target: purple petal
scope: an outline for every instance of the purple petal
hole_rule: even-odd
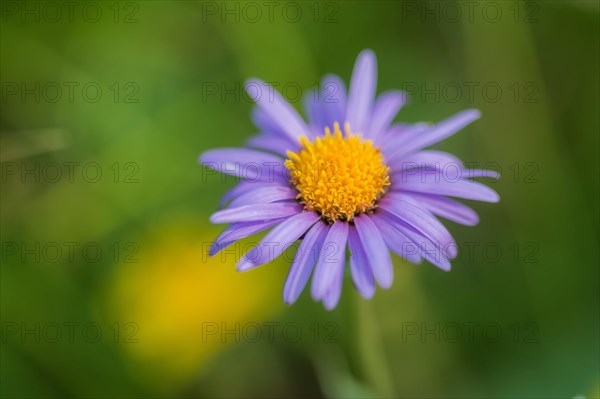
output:
[[[237,197],[255,189],[261,187],[270,187],[274,185],[282,186],[286,187],[289,186],[285,183],[278,181],[270,183],[271,182],[256,182],[247,180],[243,180],[234,187],[226,192],[223,196],[219,202],[219,208],[223,208],[227,203]]]
[[[401,108],[406,102],[407,97],[405,92],[400,91],[389,91],[381,94],[377,99],[374,106],[369,128],[365,135],[374,139],[374,140],[378,137],[382,137]]]
[[[282,221],[282,219],[275,219],[264,222],[243,222],[235,223],[226,228],[212,244],[209,250],[209,255],[213,256],[236,241],[257,233],[266,229]]]
[[[458,253],[458,248],[456,242],[444,225],[440,221],[426,206],[423,202],[417,200],[409,195],[394,193],[391,197],[396,199],[400,198],[404,201],[413,205],[418,209],[419,209],[429,216],[428,222],[436,225],[440,232],[444,232],[445,240],[436,240],[429,237],[436,246],[442,250],[444,256],[454,260]]]
[[[394,124],[384,133],[383,137],[378,139],[378,144],[382,143],[385,145],[378,145],[388,163],[398,159],[402,159],[402,157],[398,157],[396,154],[404,155],[403,148],[409,143],[415,140],[426,131],[431,128],[432,125],[427,123],[417,123],[409,125],[399,124]]]
[[[363,133],[368,126],[370,113],[372,109],[376,88],[377,73],[376,58],[374,54],[371,50],[364,50],[359,55],[355,64],[354,70],[352,75],[346,114],[352,130],[355,133]]]
[[[422,257],[426,260],[444,271],[449,271],[451,267],[450,263],[437,244],[411,227],[406,225],[403,221],[394,215],[389,213],[387,213],[381,216],[398,232],[402,234],[413,242],[418,248]]]
[[[239,177],[253,181],[271,181],[287,179],[287,175],[283,159],[278,156],[264,152],[245,148],[223,148],[206,151],[201,155],[199,161],[205,166],[223,173]]]
[[[399,231],[405,234],[419,248],[421,256],[427,261],[444,271],[450,271],[451,267],[451,263],[448,259],[436,245],[436,244],[417,232],[402,226],[401,227],[397,227]]]
[[[229,207],[233,208],[246,205],[257,204],[271,203],[284,200],[295,200],[297,194],[297,190],[289,186],[272,185],[268,186],[257,187],[253,190],[248,191],[234,199],[230,204]]]
[[[247,181],[242,181],[235,186],[224,194],[219,201],[218,205],[219,209],[225,207],[227,203],[238,196],[247,191],[253,190],[256,185],[265,186],[271,185],[267,183],[259,183]]]
[[[463,204],[445,197],[434,195],[411,193],[406,193],[406,196],[411,198],[415,201],[434,214],[457,223],[469,226],[473,226],[479,223],[479,218],[476,212],[469,207]]]
[[[393,173],[414,169],[437,169],[451,176],[457,175],[461,179],[464,166],[461,160],[455,156],[446,152],[433,150],[423,150],[405,158],[402,158],[387,162],[387,165],[392,169]]]
[[[347,98],[345,85],[342,79],[336,75],[331,74],[324,77],[321,82],[321,98],[322,106],[325,112],[326,118],[325,116],[324,124],[321,128],[320,134],[323,134],[324,128],[326,126],[332,127],[335,122],[339,122],[341,126],[346,120],[346,110]]]
[[[368,256],[365,252],[355,227],[350,225],[348,239],[348,243],[351,254],[350,259],[350,268],[353,281],[356,288],[364,298],[371,299],[375,292],[375,284],[373,276],[368,260]]]
[[[292,143],[290,140],[283,136],[276,136],[264,134],[260,134],[252,137],[245,142],[250,147],[258,148],[264,150],[270,151],[281,155],[282,156],[287,158],[287,151],[289,150],[295,152],[300,148],[299,143]]]
[[[246,82],[245,88],[249,95],[257,104],[270,118],[275,126],[285,133],[292,141],[296,142],[301,135],[310,136],[310,131],[302,119],[295,110],[273,87],[258,79],[251,79]]]
[[[320,251],[329,229],[326,227],[325,223],[316,223],[308,232],[300,245],[285,282],[283,295],[285,303],[290,304],[295,302],[303,290],[313,270],[319,255]]]
[[[339,301],[341,295],[343,279],[344,271],[344,266],[342,263],[341,266],[336,269],[336,273],[333,281],[330,285],[328,290],[325,294],[323,298],[323,303],[325,308],[330,311],[334,309]]]
[[[461,112],[437,124],[420,134],[412,140],[404,144],[401,150],[394,155],[397,157],[403,157],[412,153],[441,141],[454,134],[481,116],[480,110],[470,109]]]
[[[453,180],[441,178],[438,174],[431,174],[421,171],[415,171],[411,172],[404,172],[398,175],[397,179],[395,179],[392,186],[394,191],[404,191],[447,196],[495,203],[499,201],[499,195],[492,189],[480,183],[468,180]]]
[[[420,250],[408,237],[394,228],[388,220],[390,217],[384,213],[380,212],[376,212],[371,216],[381,233],[387,246],[398,255],[407,260],[415,264],[420,264],[421,262]]]
[[[374,276],[377,281],[382,288],[388,288],[392,285],[393,279],[393,269],[390,255],[381,233],[370,218],[366,215],[362,214],[354,219],[356,228],[364,250],[367,256],[368,261]]]
[[[500,179],[501,175],[497,171],[489,170],[471,169],[467,169],[464,174],[466,178],[473,179],[473,178],[482,177],[491,179],[496,180]]]
[[[285,220],[270,231],[258,245],[245,255],[240,260],[237,266],[237,271],[246,271],[261,265],[272,261],[302,236],[320,217],[315,212],[305,212],[296,215]]]
[[[255,126],[263,133],[269,136],[280,136],[285,139],[289,141],[289,139],[287,135],[271,117],[268,113],[258,106],[255,106],[251,112],[251,119]]]
[[[320,102],[320,92],[314,89],[307,91],[303,98],[303,104],[310,127],[310,135],[308,138],[311,140],[321,133],[326,122],[326,113],[324,108]]]
[[[345,258],[345,251],[348,233],[348,223],[342,222],[335,222],[330,228],[321,250],[312,281],[311,288],[311,293],[314,300],[321,300],[335,282],[339,269],[343,270]]]
[[[414,204],[402,199],[402,197],[393,196],[393,193],[388,193],[380,202],[380,208],[385,211],[395,216],[440,247],[445,255],[451,258],[456,257],[456,245],[453,238],[445,227],[429,212]]]
[[[291,216],[298,213],[302,212],[302,206],[294,202],[284,202],[282,203],[274,203],[254,205],[248,205],[235,208],[229,208],[215,212],[210,218],[211,223],[219,224],[226,223],[246,222],[257,221],[264,221]]]
[[[342,126],[345,121],[346,101],[346,91],[344,83],[337,75],[327,75],[322,79],[319,91],[310,91],[305,98],[305,107],[311,121],[311,126],[314,132],[314,137],[323,135],[325,127],[333,127],[334,122],[339,122]]]

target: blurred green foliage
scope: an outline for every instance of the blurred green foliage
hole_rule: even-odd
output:
[[[257,1],[260,17],[244,2],[76,2],[72,14],[58,1],[59,19],[47,2],[2,1],[1,54],[2,225],[0,394],[4,397],[278,397],[289,396],[362,397],[381,394],[391,397],[597,397],[599,384],[599,95],[599,9],[596,1],[478,2],[471,17],[466,2],[274,2],[274,8]],[[220,229],[207,222],[221,195],[234,183],[206,173],[197,163],[197,155],[208,148],[241,145],[254,131],[249,115],[252,105],[241,89],[245,79],[255,76],[280,84],[294,106],[302,106],[294,87],[306,91],[326,73],[335,72],[348,81],[357,53],[371,47],[379,58],[379,91],[404,87],[412,98],[397,121],[436,121],[468,107],[481,109],[483,118],[440,146],[468,161],[501,169],[504,178],[492,185],[502,196],[501,204],[472,204],[483,220],[474,228],[448,224],[462,250],[450,273],[397,261],[394,286],[367,303],[346,283],[340,307],[329,314],[304,293],[296,306],[284,307],[280,295],[287,268],[285,260],[236,277],[232,258],[216,269],[208,267],[201,252]],[[234,322],[301,326],[302,339],[294,342],[278,330],[273,341],[227,338],[225,345],[206,342],[202,323]],[[77,243],[73,260],[68,255],[68,243]]]

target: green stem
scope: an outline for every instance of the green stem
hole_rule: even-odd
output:
[[[373,311],[372,303],[356,294],[356,305],[357,337],[358,357],[360,361],[361,374],[364,376],[365,380],[378,396],[383,397],[396,397],[394,383],[386,358],[380,330],[377,319]]]

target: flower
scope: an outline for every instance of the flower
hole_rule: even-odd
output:
[[[240,259],[236,269],[246,271],[271,261],[301,239],[284,286],[283,300],[289,304],[296,301],[312,274],[311,293],[314,300],[321,301],[329,311],[336,306],[341,295],[347,249],[349,249],[349,269],[355,287],[367,299],[374,295],[376,282],[381,288],[389,288],[394,280],[390,250],[414,264],[425,260],[444,270],[450,270],[450,260],[457,256],[457,244],[437,216],[465,225],[477,225],[479,217],[472,209],[448,197],[491,202],[499,202],[499,195],[487,186],[472,180],[476,177],[499,178],[494,171],[466,169],[459,159],[446,152],[423,149],[450,136],[480,117],[480,111],[472,109],[461,112],[437,124],[392,124],[393,119],[406,101],[406,94],[400,91],[388,91],[376,98],[376,58],[372,51],[366,50],[359,54],[352,76],[348,96],[341,78],[333,75],[324,77],[320,89],[309,94],[305,100],[308,123],[269,85],[258,79],[247,80],[245,88],[257,104],[252,119],[261,132],[246,143],[249,148],[226,148],[207,151],[201,155],[200,162],[208,167],[244,179],[224,196],[221,205],[227,207],[214,213],[209,220],[214,223],[232,223],[212,244],[209,253],[213,255],[236,241],[272,227],[263,240]]]
[[[125,256],[120,266],[115,268],[105,292],[104,312],[120,321],[113,337],[121,342],[130,343],[122,346],[128,364],[134,374],[156,389],[179,389],[212,365],[211,359],[242,338],[253,342],[253,330],[247,331],[245,327],[265,323],[279,312],[281,305],[274,290],[283,276],[283,270],[258,270],[250,275],[243,276],[234,271],[235,261],[230,255],[224,262],[217,258],[209,258],[203,250],[204,244],[217,229],[192,224],[190,215],[183,214],[177,217],[170,214],[165,222],[158,221],[151,229],[132,237],[144,250],[136,255],[140,262],[133,263]],[[244,298],[243,304],[237,298]]]

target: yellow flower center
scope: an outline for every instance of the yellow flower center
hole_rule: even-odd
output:
[[[304,136],[300,138],[302,149],[297,153],[287,151],[288,158],[285,162],[286,168],[290,171],[291,181],[298,191],[297,199],[304,205],[305,210],[319,212],[325,220],[332,222],[339,220],[351,221],[355,215],[370,211],[376,206],[376,202],[389,185],[389,168],[385,165],[382,154],[371,142],[351,133],[349,124],[345,123],[343,135],[336,121],[333,134],[329,128],[325,128],[325,135],[311,142]]]

